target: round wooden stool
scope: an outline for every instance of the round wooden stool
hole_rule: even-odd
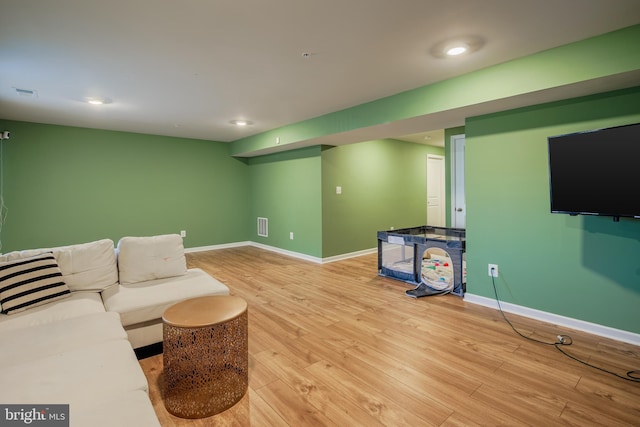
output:
[[[248,388],[248,338],[247,303],[242,298],[231,296],[206,296],[191,299],[178,303],[168,308],[163,314],[163,356],[165,387],[164,401],[166,409],[172,414],[183,418],[202,418],[211,416],[230,408],[242,398]]]

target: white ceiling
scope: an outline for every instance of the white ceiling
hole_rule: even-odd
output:
[[[444,129],[439,129],[430,131],[422,132],[401,136],[395,137],[398,139],[410,142],[429,145],[440,147],[445,147],[445,140]]]
[[[106,0],[0,0],[0,118],[222,141],[233,140],[359,104],[568,43],[640,23],[640,0],[270,0]],[[471,55],[452,59],[436,58],[428,52],[436,44],[456,36],[475,36],[484,39],[484,47]],[[113,103],[94,107],[83,101],[88,97],[108,97]],[[254,124],[241,129],[228,124],[233,119],[249,119]],[[37,98],[18,95],[15,88],[37,90]]]

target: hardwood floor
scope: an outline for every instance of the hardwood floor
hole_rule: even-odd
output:
[[[623,380],[571,360],[551,346],[540,345],[517,336],[495,310],[465,302],[452,295],[414,299],[404,296],[407,284],[376,275],[376,254],[320,265],[251,247],[243,247],[188,254],[189,266],[202,268],[231,288],[231,294],[245,298],[249,307],[249,391],[233,408],[207,419],[183,420],[167,413],[162,402],[162,354],[139,361],[149,381],[152,402],[163,426],[460,426],[523,425],[546,426],[640,426],[640,384]],[[507,314],[512,323],[526,335],[553,341],[558,334],[570,334],[575,344],[564,348],[574,356],[623,375],[640,367],[639,347]]]

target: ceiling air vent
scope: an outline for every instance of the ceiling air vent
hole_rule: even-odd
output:
[[[257,232],[258,236],[264,237],[268,237],[268,218],[258,217],[257,220]]]
[[[37,91],[28,89],[18,88],[14,88],[17,94],[25,97],[36,98],[37,98]]]

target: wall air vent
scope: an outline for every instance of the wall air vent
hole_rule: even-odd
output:
[[[268,237],[268,219],[263,217],[258,217],[257,220],[257,232],[258,236],[264,237]]]

